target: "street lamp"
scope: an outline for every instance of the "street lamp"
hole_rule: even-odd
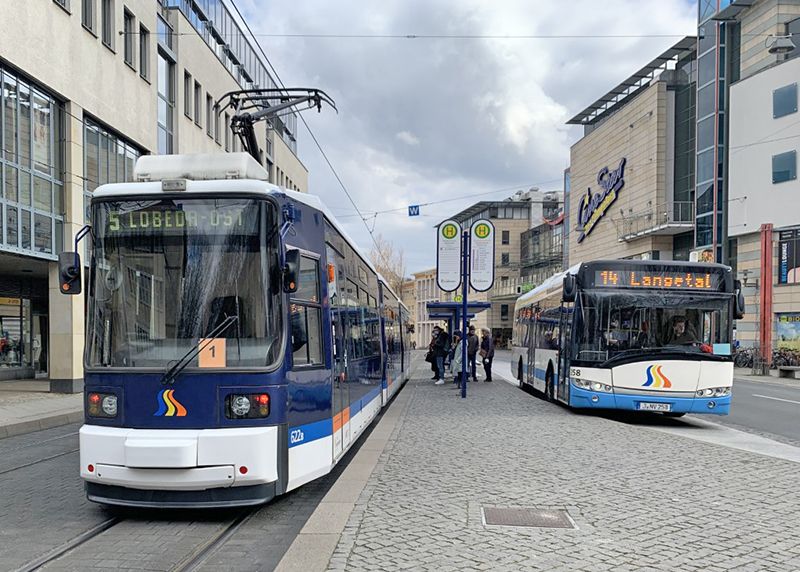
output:
[[[786,54],[793,51],[797,48],[791,38],[791,34],[778,36],[772,35],[768,36],[765,42],[765,46],[767,47],[770,54]]]

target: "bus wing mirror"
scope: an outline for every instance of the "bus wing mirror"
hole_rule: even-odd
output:
[[[745,302],[744,295],[742,291],[742,286],[740,281],[736,279],[735,284],[735,296],[734,305],[735,303],[734,312],[734,318],[738,320],[743,318],[745,314]]]
[[[285,255],[285,264],[283,270],[283,288],[286,293],[294,293],[298,290],[298,285],[300,262],[300,251],[296,249],[289,249]]]
[[[61,252],[58,257],[59,273],[59,289],[62,294],[69,295],[76,295],[81,293],[82,280],[81,277],[81,265],[79,253],[74,252]]]
[[[570,274],[566,274],[563,281],[562,300],[564,302],[574,302],[576,298],[577,288],[576,279],[574,275]]]

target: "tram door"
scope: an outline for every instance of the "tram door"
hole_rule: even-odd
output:
[[[527,368],[523,375],[524,378],[528,383],[533,384],[535,375],[535,354],[538,313],[536,313],[528,318],[527,325]]]
[[[333,428],[333,459],[338,459],[342,454],[345,448],[343,425],[345,411],[349,406],[349,400],[347,378],[347,360],[345,324],[346,304],[343,287],[344,283],[342,257],[332,248],[327,245],[327,259],[328,263],[327,272],[328,290],[331,312],[331,334],[333,363],[332,364],[332,406]]]

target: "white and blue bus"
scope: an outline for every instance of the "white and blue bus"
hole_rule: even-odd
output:
[[[100,186],[91,196],[92,240],[86,281],[85,422],[80,431],[80,470],[90,500],[104,504],[157,507],[215,507],[260,504],[329,472],[399,389],[409,372],[408,310],[316,196],[288,191],[270,184],[266,171],[247,154],[145,156],[136,163],[135,182]],[[62,291],[70,295],[80,293],[82,266],[75,252],[61,254]]]
[[[731,348],[733,321],[742,317],[744,305],[740,287],[728,266],[685,262],[629,260],[602,260],[579,264],[550,278],[538,287],[520,297],[515,305],[512,373],[523,387],[529,387],[549,400],[560,402],[574,408],[615,409],[660,412],[668,416],[681,416],[687,413],[728,414],[730,406],[733,377],[733,364]]]

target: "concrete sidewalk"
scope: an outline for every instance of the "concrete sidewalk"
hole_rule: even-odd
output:
[[[14,380],[0,382],[0,439],[53,427],[83,421],[83,394],[62,394],[50,393],[50,380]]]
[[[443,572],[456,570],[645,571],[800,570],[800,538],[795,534],[800,498],[796,493],[797,463],[716,445],[593,414],[579,414],[545,402],[502,381],[470,384],[468,399],[461,399],[450,385],[434,386],[427,379],[410,381],[376,429],[376,447],[368,446],[354,460],[361,472],[350,481],[363,483],[360,495],[349,486],[321,504],[307,531],[298,537],[293,553],[314,558],[282,562],[279,570],[428,570]],[[487,508],[566,511],[569,528],[487,525]],[[652,423],[670,425],[677,421],[658,418]],[[362,470],[374,466],[366,480]]]

